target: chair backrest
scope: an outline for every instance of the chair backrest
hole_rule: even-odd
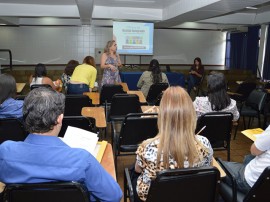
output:
[[[112,102],[112,98],[115,94],[119,94],[124,93],[122,85],[106,84],[104,84],[101,89],[100,96],[100,104],[104,104],[105,102],[110,103]]]
[[[196,133],[201,130],[205,125],[206,127],[200,133],[200,135],[207,137],[211,144],[213,148],[223,147],[227,148],[230,144],[231,135],[232,125],[233,116],[232,113],[224,112],[210,112],[212,113],[207,113],[202,115],[198,120],[197,124]]]
[[[126,115],[130,113],[140,113],[142,112],[141,107],[138,96],[134,94],[115,94],[112,99],[109,118],[112,119],[116,120],[117,119],[123,120]]]
[[[17,95],[15,99],[18,100],[24,100],[26,96],[27,95]]]
[[[96,132],[95,121],[95,119],[93,118],[88,118],[81,116],[64,116],[62,123],[62,126],[60,131],[58,135],[60,137],[64,137],[66,131],[68,126],[70,126],[80,128],[88,131],[95,132]]]
[[[270,197],[269,193],[270,187],[270,165],[268,168],[267,166],[256,182],[246,196],[244,200],[244,202],[255,202],[270,201]]]
[[[24,141],[27,135],[27,134],[21,121],[20,121],[16,118],[7,118],[3,119],[0,119],[0,144],[5,141],[7,140],[20,141]]]
[[[201,202],[214,202],[217,196],[217,192],[220,175],[219,171],[213,167],[203,167],[199,168],[192,168],[169,170],[165,170],[158,173],[156,179],[152,181],[146,202],[166,201],[173,202],[185,201],[194,202],[200,201]]]
[[[60,201],[69,202],[89,202],[89,195],[88,191],[86,187],[79,183],[73,182],[52,182],[54,183],[20,184],[8,184],[4,191],[4,201],[9,202],[62,202]]]
[[[155,101],[154,103],[153,101],[153,105],[158,106],[160,106],[160,103],[163,95],[163,91],[157,98]]]
[[[66,95],[65,100],[65,109],[64,116],[81,116],[81,111],[83,107],[90,107],[92,106],[92,102],[90,98],[88,96],[84,95],[80,95],[74,94],[76,95],[71,94],[73,95]]]
[[[265,89],[270,89],[270,82],[267,82],[264,86]]]
[[[237,93],[242,95],[241,98],[242,101],[245,101],[249,96],[251,92],[255,89],[256,89],[256,83],[252,82],[244,82],[240,84],[236,92]]]
[[[50,88],[52,87],[48,84],[34,84],[32,85],[31,85],[30,89],[32,90],[36,88],[43,87]]]
[[[144,113],[138,113],[134,114],[129,114],[127,115],[122,123],[122,126],[120,131],[119,138],[118,151],[129,152],[134,152],[136,151],[139,144],[146,139],[155,137],[158,133],[157,120],[157,114],[155,113],[148,114]]]
[[[199,83],[198,82],[197,86],[201,86],[204,81],[205,75],[205,73],[203,73]]]
[[[169,87],[169,84],[167,83],[155,83],[157,84],[152,84],[150,87],[146,100],[148,101],[146,102],[155,102],[160,94]]]
[[[267,95],[268,94],[264,92],[259,90],[253,90],[248,97],[245,104],[248,106],[249,106],[256,110],[261,112],[262,111],[266,100]]]

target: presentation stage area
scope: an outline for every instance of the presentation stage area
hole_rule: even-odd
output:
[[[21,26],[19,27],[1,27],[0,32],[0,47],[3,49],[11,49],[13,57],[13,64],[18,65],[35,64],[39,63],[50,64],[66,64],[71,58],[82,62],[83,58],[88,55],[94,56],[98,65],[100,62],[100,57],[108,40],[111,40],[113,36],[113,28],[89,26],[79,27],[22,26]],[[195,57],[200,57],[204,64],[224,65],[225,56],[226,32],[207,30],[191,30],[169,29],[153,29],[153,39],[151,34],[152,24],[140,23],[142,25],[137,30],[144,30],[145,33],[127,34],[122,37],[117,36],[118,49],[123,63],[128,64],[149,64],[152,58],[158,59],[161,64],[192,64]],[[135,51],[143,51],[136,48],[144,46],[148,48],[149,54],[130,55],[126,53],[127,55],[121,53],[120,47],[132,47]],[[7,53],[0,53],[0,64],[8,64],[9,61]],[[146,35],[146,29],[150,32]],[[153,53],[150,54],[152,48]],[[152,44],[149,42],[153,40]]]

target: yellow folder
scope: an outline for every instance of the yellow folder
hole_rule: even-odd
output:
[[[264,130],[260,128],[256,128],[252,129],[248,129],[240,132],[250,139],[254,141],[256,140],[256,136],[264,132]]]
[[[96,146],[98,150],[98,152],[96,156],[96,159],[99,161],[97,162],[101,162],[102,158],[106,148],[108,142],[106,141],[98,141]]]

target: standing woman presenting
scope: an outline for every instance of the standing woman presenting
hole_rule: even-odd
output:
[[[103,70],[104,68],[103,77],[101,82],[101,86],[103,86],[105,84],[113,84],[121,82],[120,76],[119,73],[119,67],[121,67],[122,66],[120,58],[120,56],[116,53],[117,49],[117,45],[115,41],[116,40],[111,40],[109,41],[108,41],[105,48],[104,47],[104,52],[101,57],[101,61],[100,65]]]

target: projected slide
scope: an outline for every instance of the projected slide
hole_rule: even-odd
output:
[[[113,25],[113,31],[114,39],[116,40],[118,49],[117,52],[120,54],[129,54],[148,55],[152,55],[153,53],[153,23],[145,23],[125,22],[114,22]]]

